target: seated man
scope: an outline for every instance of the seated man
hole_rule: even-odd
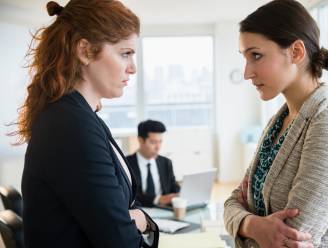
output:
[[[137,189],[137,200],[145,207],[152,207],[155,205],[166,205],[171,203],[171,199],[176,196],[180,189],[180,188],[175,179],[171,160],[163,156],[158,155],[162,141],[162,135],[166,130],[164,124],[160,122],[152,120],[146,120],[138,124],[138,134],[139,148],[137,152],[127,157],[127,159],[132,169],[137,181],[138,186]]]

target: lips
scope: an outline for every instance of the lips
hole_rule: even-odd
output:
[[[252,84],[257,88],[255,89],[260,90],[262,87],[263,89],[264,84],[260,84],[254,83]]]

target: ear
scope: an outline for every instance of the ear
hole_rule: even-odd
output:
[[[90,60],[89,52],[91,48],[91,46],[90,42],[83,38],[78,42],[77,47],[77,55],[81,63],[86,66],[89,64]]]
[[[299,64],[303,62],[306,56],[306,49],[303,41],[301,40],[296,40],[295,43],[294,41],[290,47],[291,51],[291,57],[292,63],[297,64]]]

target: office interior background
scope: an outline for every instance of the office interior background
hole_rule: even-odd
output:
[[[267,2],[267,0],[145,0],[123,0],[140,18],[142,26],[136,58],[138,72],[130,81],[122,98],[113,100],[104,100],[102,109],[99,114],[106,122],[111,129],[116,139],[126,154],[132,153],[137,149],[136,128],[139,121],[150,118],[162,121],[167,128],[161,153],[173,160],[174,168],[177,178],[181,179],[184,174],[214,167],[218,169],[217,180],[222,183],[237,182],[242,178],[244,172],[250,161],[262,128],[271,116],[284,101],[282,97],[266,102],[262,102],[252,84],[243,78],[243,59],[238,50],[238,23],[248,14]],[[53,22],[53,17],[48,16],[46,10],[46,0],[0,0],[0,79],[0,185],[12,185],[20,190],[20,181],[23,168],[26,145],[12,146],[16,139],[5,134],[16,129],[15,126],[7,126],[17,118],[17,110],[25,98],[27,85],[29,81],[25,57],[32,35],[39,27]],[[320,26],[321,32],[321,45],[328,48],[328,1],[302,0]],[[322,81],[328,81],[327,73],[323,76]],[[63,5],[68,1],[57,1]]]

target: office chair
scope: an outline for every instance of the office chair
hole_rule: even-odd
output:
[[[21,195],[14,187],[10,186],[0,186],[0,195],[5,209],[11,210],[19,216],[22,217],[22,210],[23,206],[22,201],[22,197]]]
[[[3,242],[5,246],[4,248],[24,248],[23,237],[23,226],[22,219],[12,211],[10,210],[2,210],[4,211],[0,211],[0,232]]]

